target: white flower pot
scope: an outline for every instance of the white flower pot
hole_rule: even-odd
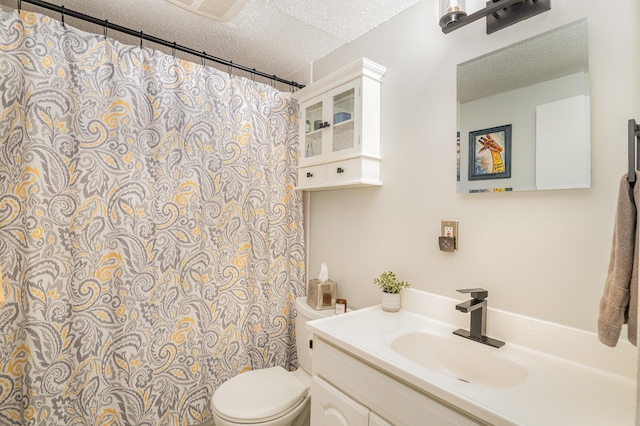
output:
[[[395,312],[399,311],[401,306],[400,297],[400,293],[390,293],[382,292],[381,300],[382,310],[389,312]]]

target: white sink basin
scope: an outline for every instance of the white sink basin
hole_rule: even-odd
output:
[[[474,385],[495,388],[511,388],[523,382],[528,374],[527,369],[502,355],[499,349],[491,347],[451,334],[451,336],[443,336],[423,331],[418,331],[402,335],[394,339],[391,343],[391,349],[412,361],[428,368]]]

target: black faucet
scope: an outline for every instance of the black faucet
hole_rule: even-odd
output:
[[[459,289],[458,292],[465,294],[471,294],[472,299],[456,305],[456,309],[464,313],[471,313],[470,330],[458,329],[452,333],[493,347],[500,348],[506,343],[486,336],[487,301],[484,299],[488,297],[488,291],[481,288],[474,288],[472,289]]]

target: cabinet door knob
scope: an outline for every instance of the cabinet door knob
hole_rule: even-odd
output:
[[[340,167],[337,168],[337,173],[344,173],[344,169]]]
[[[313,177],[313,173],[309,172],[307,172],[306,175],[307,178],[309,178]]]

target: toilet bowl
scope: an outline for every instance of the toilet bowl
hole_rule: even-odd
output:
[[[296,339],[299,367],[296,371],[290,372],[279,366],[245,372],[230,379],[217,388],[212,399],[212,411],[216,426],[233,426],[244,425],[267,426],[308,426],[310,417],[311,357],[308,343],[312,336],[305,328],[305,323],[310,320],[331,316],[335,314],[334,309],[318,311],[307,305],[306,297],[298,297],[296,301],[297,315],[295,321]]]
[[[302,426],[308,424],[310,397],[309,389],[302,381],[281,367],[272,367],[243,373],[229,380],[219,387],[214,394],[212,402],[213,414],[216,426],[258,425],[263,426]]]

